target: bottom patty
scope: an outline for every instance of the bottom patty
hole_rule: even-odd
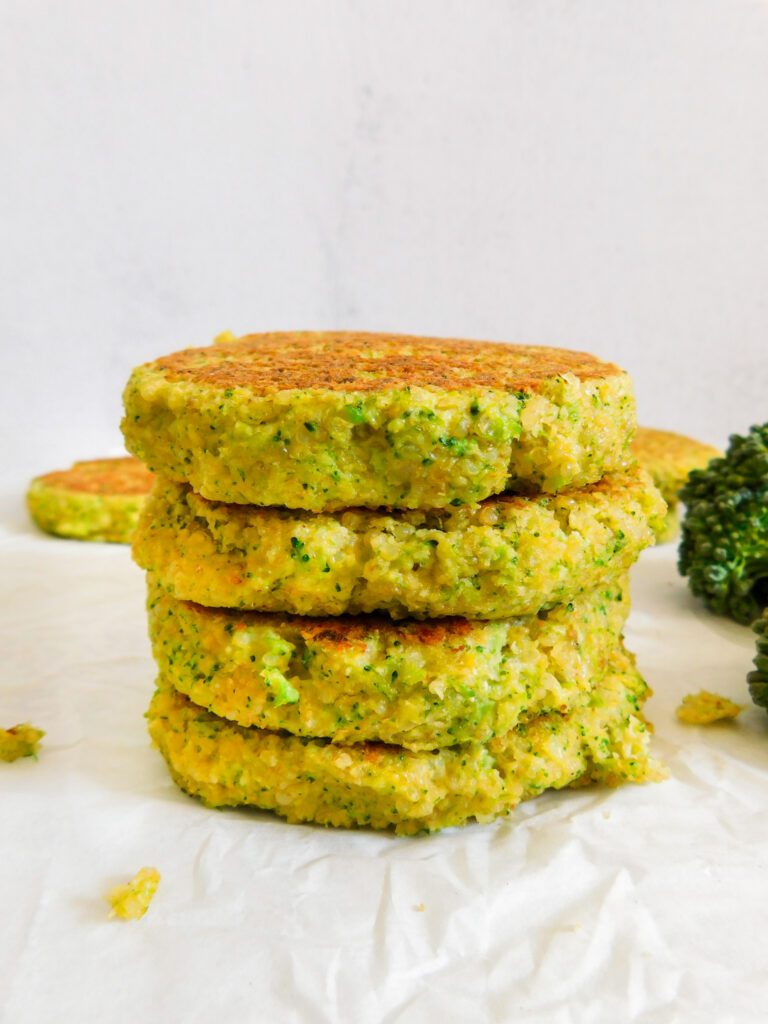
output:
[[[236,725],[203,710],[173,690],[157,690],[147,714],[150,735],[167,762],[176,784],[211,807],[246,806],[273,811],[291,822],[311,822],[339,827],[393,828],[400,834],[413,834],[476,821],[486,822],[509,813],[518,803],[548,790],[595,782],[609,785],[658,780],[664,772],[649,754],[649,730],[639,710],[648,690],[635,670],[627,670],[608,675],[587,704],[566,715],[555,713],[541,716],[485,744],[471,743],[435,751],[417,752],[373,742],[346,746]]]
[[[70,469],[51,472],[32,480],[27,493],[27,507],[34,522],[45,532],[70,539],[120,543],[130,543],[142,509],[153,483],[153,474],[138,460],[131,456],[76,462]]]

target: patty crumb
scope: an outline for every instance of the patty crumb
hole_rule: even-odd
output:
[[[118,917],[123,920],[137,920],[144,916],[152,900],[160,882],[160,873],[153,867],[143,867],[130,882],[117,886],[108,893],[107,898],[112,907],[110,917]]]
[[[743,710],[743,706],[735,703],[724,697],[703,690],[698,693],[686,695],[676,711],[677,718],[682,722],[695,725],[705,725],[720,721],[734,718]]]
[[[37,756],[39,742],[45,734],[42,730],[35,728],[28,723],[21,723],[7,730],[0,728],[0,761],[11,762],[23,757]]]

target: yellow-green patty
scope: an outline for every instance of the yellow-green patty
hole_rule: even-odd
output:
[[[215,503],[201,498],[186,486],[159,479],[134,538],[134,557],[174,596],[204,605],[318,616],[386,611],[392,618],[456,616],[490,619],[526,614],[567,601],[626,570],[653,540],[652,525],[664,515],[665,506],[646,474],[636,468],[579,491],[538,498],[503,497],[486,499],[483,504],[429,512],[352,510],[321,514]]]
[[[522,493],[554,492],[591,483],[631,462],[629,449],[635,426],[635,405],[630,378],[624,371],[587,354],[557,349],[389,335],[298,332],[249,336],[205,348],[185,350],[135,368],[124,392],[125,414],[122,427],[128,449],[165,477],[190,483],[196,492],[211,500],[322,511],[350,507],[438,508],[475,502],[507,490]]]
[[[679,492],[692,470],[706,467],[711,459],[719,457],[723,454],[719,449],[679,434],[639,426],[633,445],[633,451],[638,461],[649,473],[668,505],[668,515],[654,526],[657,543],[665,543],[674,539],[679,531]]]
[[[172,599],[150,581],[148,601],[150,636],[163,687],[172,686],[197,704],[237,723],[351,744],[365,739],[396,743],[413,750],[429,749],[472,740],[484,741],[510,730],[522,719],[553,710],[564,712],[581,703],[619,660],[630,671],[631,660],[622,647],[622,630],[629,611],[626,577],[540,615],[490,622],[450,619],[397,624],[375,617],[320,619],[209,609]]]
[[[69,469],[49,473],[32,480],[26,496],[28,509],[32,518],[39,528],[54,535],[79,540],[124,543],[130,542],[142,508],[153,482],[153,477],[143,464],[133,457],[119,457],[77,462]]]
[[[634,671],[609,676],[586,704],[566,716],[555,713],[539,717],[486,744],[471,743],[418,754],[398,747],[369,743],[346,746],[235,725],[201,709],[173,690],[157,691],[148,711],[150,733],[180,787],[213,807],[244,805],[274,811],[291,822],[309,822],[342,827],[395,828],[401,835],[465,824],[473,819],[487,821],[510,812],[520,801],[538,795],[545,790],[593,781],[611,785],[659,779],[663,772],[649,755],[649,734],[638,708],[645,695],[645,686]]]

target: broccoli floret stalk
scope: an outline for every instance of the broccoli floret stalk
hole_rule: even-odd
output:
[[[755,670],[749,673],[747,678],[752,699],[755,704],[768,710],[768,609],[763,617],[756,622],[753,627],[757,637],[757,652],[754,660]]]
[[[690,589],[715,613],[728,616],[743,624],[751,624],[768,604],[768,424],[752,427],[747,436],[732,435],[726,456],[711,461],[707,468],[693,471],[679,494],[686,507],[679,553],[679,571],[688,578]]]

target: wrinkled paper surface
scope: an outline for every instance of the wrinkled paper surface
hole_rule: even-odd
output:
[[[29,721],[46,730],[40,757],[0,766],[0,1021],[17,1024],[53,1021],[164,1022],[507,1022],[763,1022],[768,1014],[768,716],[750,705],[745,680],[755,649],[750,631],[710,616],[692,600],[675,570],[675,545],[647,552],[633,572],[633,602],[627,638],[656,693],[647,710],[656,727],[655,749],[672,770],[670,780],[656,785],[550,793],[521,807],[510,820],[415,839],[287,825],[268,814],[209,811],[177,790],[147,738],[143,715],[154,685],[144,614],[144,580],[125,547],[61,541],[35,534],[19,512],[0,536],[2,578],[0,725]],[[109,920],[104,893],[145,865],[158,867],[163,881],[146,917],[135,924]],[[685,693],[708,688],[750,706],[734,723],[698,728],[677,723],[673,711]]]

